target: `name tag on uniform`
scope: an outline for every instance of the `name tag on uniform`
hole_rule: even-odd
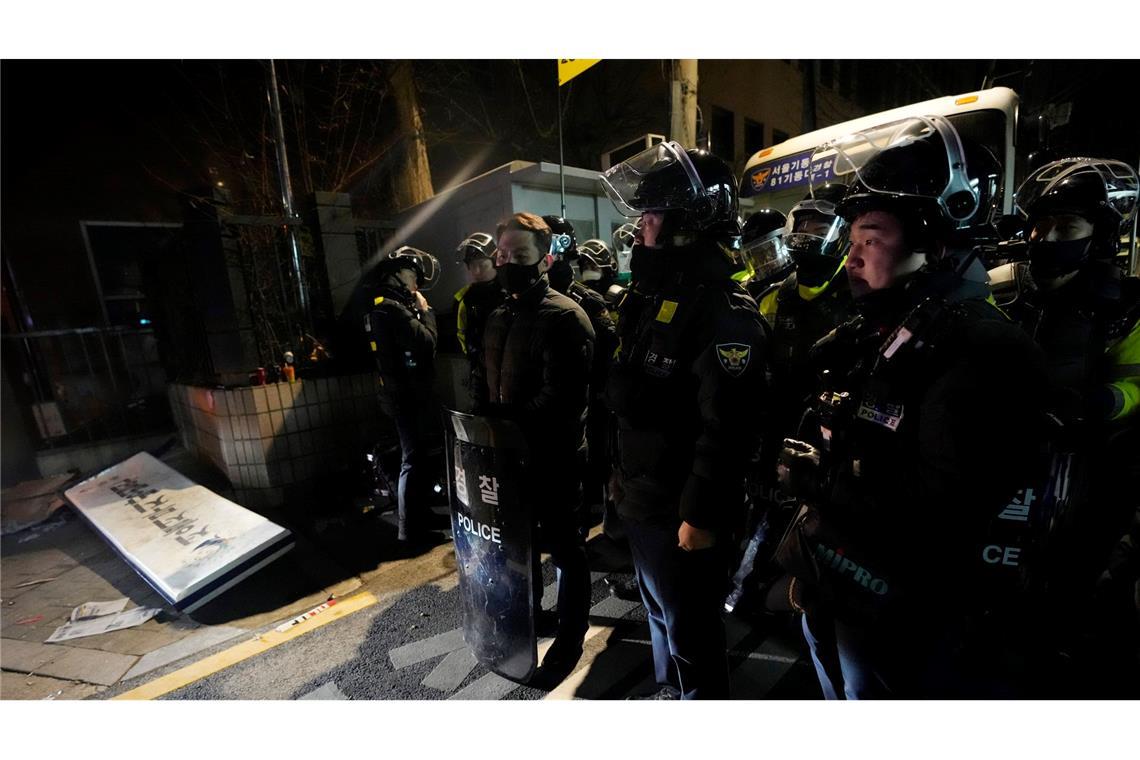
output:
[[[667,324],[671,322],[679,305],[676,301],[664,300],[656,317],[656,321]]]
[[[903,417],[904,411],[904,404],[876,403],[874,399],[868,398],[861,403],[856,417],[882,426],[891,430],[896,431]]]

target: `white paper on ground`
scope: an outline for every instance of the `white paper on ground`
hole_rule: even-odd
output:
[[[162,608],[144,608],[140,607],[115,614],[69,622],[58,628],[44,643],[51,643],[83,637],[98,635],[140,625],[160,613]]]
[[[76,622],[85,619],[94,618],[121,612],[125,609],[128,602],[128,598],[122,598],[118,600],[105,602],[89,602],[76,607],[70,615],[69,622]]]

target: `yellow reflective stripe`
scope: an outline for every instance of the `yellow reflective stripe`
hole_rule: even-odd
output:
[[[772,323],[776,314],[778,305],[777,299],[778,289],[774,289],[760,301],[759,308],[761,315],[771,323]]]
[[[385,297],[381,296],[374,298],[374,305],[378,305],[384,302],[385,298]]]
[[[1113,395],[1113,408],[1108,417],[1112,420],[1121,420],[1135,415],[1140,409],[1140,320],[1132,326],[1129,334],[1109,348],[1107,356],[1109,366],[1107,387]]]
[[[675,314],[677,308],[679,304],[673,301],[664,300],[656,317],[656,321],[657,321],[667,324],[671,322]]]
[[[467,306],[465,300],[460,300],[457,312],[457,337],[463,353],[467,354],[467,342],[466,338],[467,324]]]
[[[827,290],[838,275],[843,271],[847,257],[846,254],[841,260],[835,272],[822,285],[815,287],[809,287],[802,284],[797,284],[797,291],[800,298],[806,301],[811,301],[818,297]]]
[[[377,344],[375,341],[370,341],[371,350],[374,352],[378,351]]]
[[[1134,415],[1140,408],[1140,386],[1135,382],[1124,381],[1110,384],[1107,386],[1113,397],[1113,406],[1109,414],[1109,419],[1114,421],[1126,419]]]
[[[1009,315],[999,306],[991,293],[986,296],[985,301],[991,305],[1008,321],[1010,320]]]

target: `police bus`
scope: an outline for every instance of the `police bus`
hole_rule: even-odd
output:
[[[960,95],[943,97],[880,112],[801,135],[756,152],[748,161],[740,183],[740,195],[752,209],[773,208],[786,213],[807,194],[811,183],[821,184],[835,177],[833,165],[827,162],[812,166],[812,155],[817,147],[833,139],[909,117],[939,115],[946,117],[965,140],[985,146],[1002,166],[1001,199],[1001,214],[1012,214],[1015,190],[1015,150],[1019,97],[1013,90],[1002,86]]]

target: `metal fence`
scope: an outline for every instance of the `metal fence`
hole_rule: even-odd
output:
[[[3,361],[30,430],[42,449],[94,442],[124,436],[160,432],[174,427],[167,394],[167,378],[161,362],[155,331],[147,328],[99,328],[93,327],[4,334],[2,338]]]

